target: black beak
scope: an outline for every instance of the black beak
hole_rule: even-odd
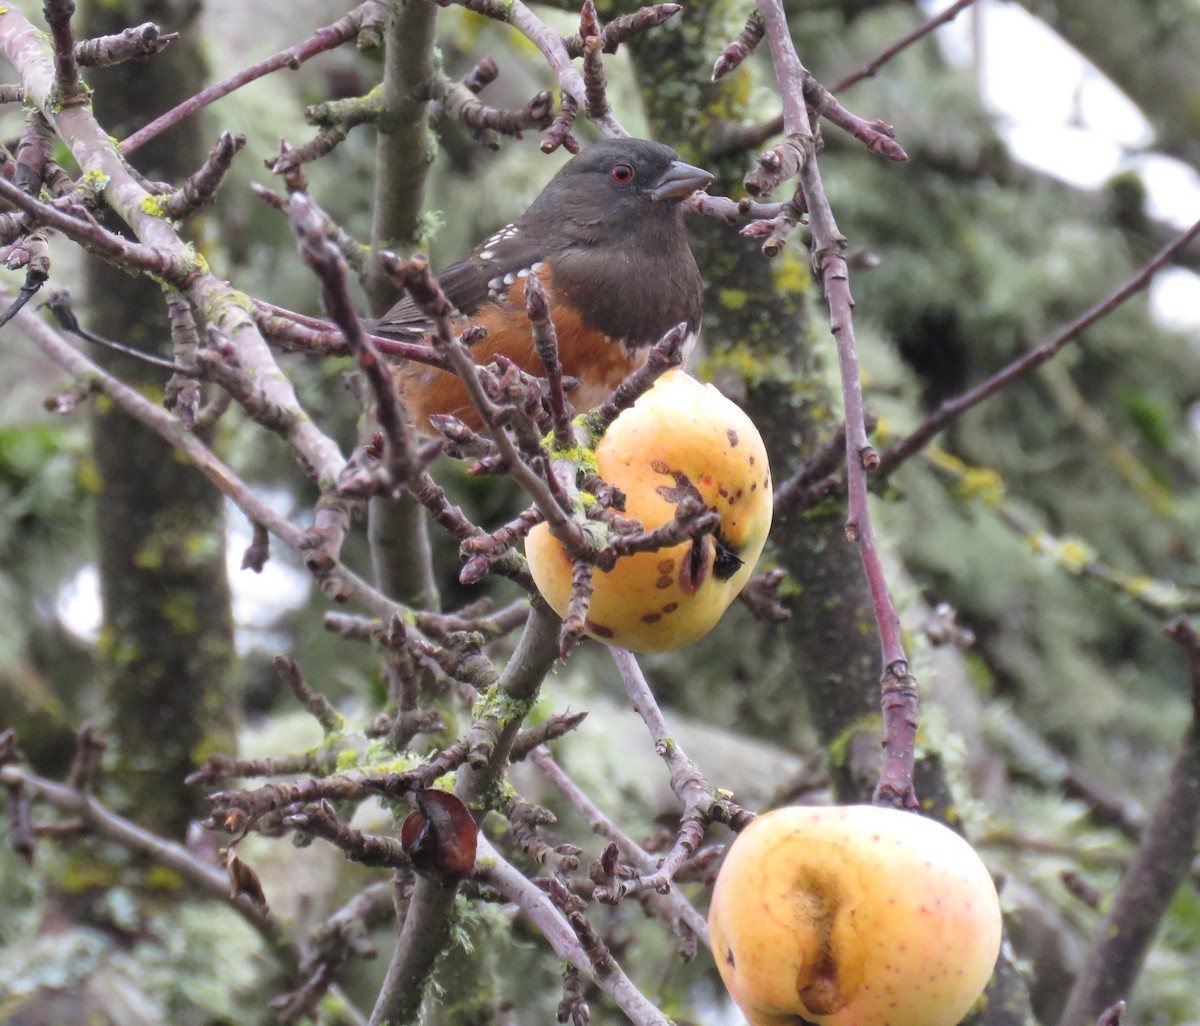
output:
[[[686,199],[698,190],[706,188],[714,179],[713,175],[705,170],[675,159],[647,192],[654,201]]]

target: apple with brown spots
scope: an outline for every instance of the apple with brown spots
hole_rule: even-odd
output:
[[[864,806],[782,808],[757,818],[735,840],[717,877],[709,914],[711,949],[724,983],[752,1026],[796,1026],[801,1019],[825,1026],[956,1026],[979,999],[992,973],[999,952],[1001,929],[999,902],[989,873],[969,843],[945,826],[914,813]]]
[[[692,492],[720,515],[719,531],[675,547],[621,557],[610,571],[597,571],[585,629],[593,638],[636,651],[649,652],[673,649],[696,640],[710,631],[745,585],[764,546],[772,518],[772,486],[765,448],[757,429],[741,409],[715,389],[678,370],[670,370],[614,421],[595,449],[600,477],[626,494],[626,514],[651,530],[672,520],[681,498]],[[540,593],[561,616],[566,610],[571,591],[572,569],[569,557],[544,524],[532,530],[525,545],[531,572]]]

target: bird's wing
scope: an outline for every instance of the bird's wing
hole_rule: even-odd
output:
[[[440,272],[437,278],[447,298],[459,313],[470,316],[489,302],[502,303],[506,301],[508,289],[522,272],[534,267],[544,256],[544,247],[531,244],[519,224],[510,224],[499,230],[473,250],[469,256]],[[410,338],[422,336],[433,328],[433,323],[417,306],[411,297],[406,296],[372,325],[378,334],[400,338]]]

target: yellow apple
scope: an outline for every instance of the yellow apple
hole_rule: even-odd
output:
[[[673,649],[696,640],[711,630],[748,580],[765,543],[772,517],[772,486],[765,448],[759,433],[744,412],[712,386],[703,384],[679,370],[670,370],[614,421],[594,451],[600,476],[627,496],[625,514],[652,530],[673,519],[678,502],[691,491],[721,517],[717,533],[673,547],[621,557],[609,571],[596,570],[586,628],[588,635],[614,645],[644,652]],[[565,613],[571,592],[572,568],[569,558],[545,525],[538,525],[527,538],[526,551],[532,575],[541,594],[560,615]]]
[[[999,903],[990,875],[970,844],[947,827],[913,813],[871,806],[785,807],[757,818],[741,833],[730,848],[715,884],[709,915],[711,948],[722,980],[752,1026],[795,1026],[799,1017],[824,1026],[956,1026],[987,986],[999,951],[1001,928]]]

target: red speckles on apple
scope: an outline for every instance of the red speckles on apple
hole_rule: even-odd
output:
[[[738,407],[713,388],[673,369],[617,418],[594,449],[599,475],[626,496],[625,514],[652,530],[673,520],[679,502],[696,498],[719,515],[720,552],[712,534],[657,552],[643,552],[621,557],[609,571],[595,574],[587,631],[602,640],[638,651],[663,651],[683,646],[710,631],[751,576],[769,530],[772,508],[770,488],[748,491],[766,472],[766,450],[754,425]],[[572,583],[571,563],[545,524],[536,526],[525,541],[530,570],[540,593],[561,616],[566,611]],[[591,630],[591,622],[602,624],[609,633],[599,634]],[[735,517],[729,497],[740,498]],[[729,445],[729,432],[736,434],[738,445]]]
[[[825,808],[787,808],[760,817],[742,832],[729,851],[714,890],[709,921],[714,950],[731,952],[734,965],[717,965],[729,990],[753,1026],[772,1026],[797,1016],[823,1026],[954,1026],[974,1004],[991,974],[999,948],[1000,911],[989,874],[967,842],[947,828],[914,814],[865,806]]]

